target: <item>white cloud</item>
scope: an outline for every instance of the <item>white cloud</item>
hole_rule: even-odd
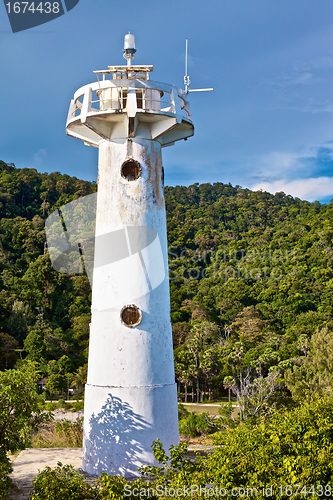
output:
[[[303,70],[308,71],[310,71],[314,69],[325,69],[333,67],[333,51],[329,51],[326,55],[321,55],[314,59],[310,61],[303,63]]]
[[[276,79],[276,84],[282,87],[287,87],[293,85],[305,85],[309,84],[316,83],[320,80],[318,79],[314,79],[313,74],[309,72],[295,72],[294,74],[286,76],[284,76],[278,79]]]
[[[257,170],[255,178],[256,185],[266,183],[274,186],[274,182],[291,184],[293,182],[297,182],[302,177],[305,179],[313,178],[311,179],[330,178],[326,175],[331,173],[333,166],[333,141],[320,144],[311,145],[299,151],[273,151],[263,156],[257,160]]]
[[[331,53],[326,54],[309,60],[305,60],[292,66],[279,68],[277,72],[269,78],[262,80],[265,90],[275,97],[274,105],[278,109],[283,109],[294,110],[309,113],[322,113],[331,112],[333,108],[333,104],[330,91],[327,91],[331,78],[331,68],[333,64],[333,58]]]
[[[45,149],[40,149],[33,155],[32,159],[35,165],[37,166],[41,165],[46,158],[47,157],[47,153]]]
[[[273,194],[283,191],[285,193],[301,199],[305,199],[309,201],[313,201],[331,197],[333,198],[333,177],[328,177],[325,176],[321,177],[315,177],[304,179],[297,179],[290,181],[282,179],[271,182],[260,182],[252,186],[251,189],[255,191],[260,190],[267,191]]]
[[[257,175],[258,175],[264,180],[262,181],[276,179],[283,177],[284,179],[288,173],[294,173],[304,168],[302,161],[304,154],[300,154],[295,152],[274,151],[261,157],[258,163],[259,163],[260,170]]]

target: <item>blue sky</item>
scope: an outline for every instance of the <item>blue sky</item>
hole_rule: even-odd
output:
[[[39,27],[12,34],[4,5],[0,4],[0,92],[1,98],[0,159],[20,167],[32,167],[41,172],[58,171],[89,180],[97,180],[97,150],[84,146],[82,142],[65,135],[65,125],[69,104],[75,91],[84,84],[95,81],[94,70],[125,63],[122,55],[123,37],[129,31],[135,35],[137,51],[134,64],[154,64],[152,79],[183,87],[185,39],[189,39],[189,72],[193,88],[214,87],[214,92],[190,94],[190,101],[195,127],[194,137],[163,150],[166,185],[189,185],[195,182],[229,182],[253,189],[263,189],[273,193],[280,191],[311,201],[327,202],[333,198],[333,122],[332,67],[333,1],[327,0],[193,0],[189,2],[149,0],[120,2],[111,0],[80,0],[78,5],[65,15]]]

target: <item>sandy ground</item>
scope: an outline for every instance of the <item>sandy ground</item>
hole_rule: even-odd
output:
[[[31,492],[31,484],[34,477],[37,476],[39,471],[43,470],[46,466],[55,467],[59,461],[63,464],[72,464],[78,471],[82,464],[82,448],[60,448],[54,449],[48,448],[24,449],[13,462],[13,471],[10,475],[19,491],[13,491],[9,498],[12,500],[21,500],[28,499]]]

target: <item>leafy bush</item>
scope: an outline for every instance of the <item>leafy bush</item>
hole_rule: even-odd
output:
[[[60,462],[58,462],[57,467],[53,469],[46,467],[32,482],[33,487],[32,500],[96,500],[98,492],[97,486],[87,484],[83,475],[76,471],[72,465],[64,465]]]
[[[44,404],[42,399],[36,392],[36,381],[38,377],[33,363],[28,363],[19,370],[8,370],[4,372],[0,372],[0,452],[5,453],[9,451],[13,452],[19,449],[22,449],[30,445],[31,439],[31,430],[37,430],[41,423],[50,420],[51,416],[44,411]]]
[[[7,454],[1,453],[0,456],[0,500],[6,500],[7,498],[8,491],[10,487],[12,482],[10,478],[9,479],[9,474],[12,472],[12,468],[9,460],[6,455]]]
[[[219,416],[216,418],[215,422],[216,426],[220,429],[230,429],[235,427],[240,424],[239,409],[232,406],[232,402],[228,402],[227,404],[223,404],[219,407],[218,412]]]
[[[50,415],[44,412],[44,404],[42,398],[36,392],[36,382],[38,378],[34,363],[25,363],[20,370],[7,370],[4,372],[0,372],[0,492],[1,498],[5,498],[11,481],[8,475],[11,471],[11,467],[8,459],[6,455],[8,451],[12,452],[25,448],[31,444],[31,432],[37,429],[40,424],[51,419]]]
[[[193,412],[189,412],[182,404],[178,404],[178,408],[179,428],[180,434],[191,437],[204,436],[208,434],[214,433],[217,429],[214,422],[214,418],[209,415],[210,414],[204,412],[200,414],[197,414]]]
[[[118,476],[111,476],[105,473],[102,473],[97,482],[100,489],[99,493],[98,500],[118,500],[123,498],[127,498],[131,500],[137,500],[138,496],[130,494],[124,497],[125,487],[129,484],[126,478]],[[142,480],[137,480],[131,484],[131,487],[138,487],[138,485],[141,490]]]
[[[203,436],[216,432],[217,429],[215,425],[214,420],[209,414],[204,412],[200,414],[197,414],[193,412],[189,412],[187,416],[179,421],[179,430],[181,434],[192,437]]]
[[[74,402],[71,410],[73,413],[79,410],[84,409],[84,401],[77,401],[75,404]]]
[[[70,408],[70,404],[66,402],[63,398],[61,398],[58,400],[57,407],[59,408],[68,409]]]
[[[314,396],[299,407],[291,410],[273,411],[268,419],[261,419],[259,425],[255,426],[246,423],[242,423],[234,429],[216,434],[213,439],[217,446],[212,456],[202,463],[202,470],[199,476],[202,481],[221,484],[230,484],[234,486],[262,487],[266,484],[271,484],[277,495],[279,485],[292,485],[296,484],[305,485],[318,484],[325,485],[331,483],[333,476],[333,398],[329,396],[322,397]],[[280,498],[288,498],[287,495]]]
[[[183,404],[179,403],[178,406],[178,417],[179,421],[183,419],[189,415],[189,411],[185,408]]]
[[[68,410],[70,409],[73,413],[79,410],[84,409],[84,403],[83,401],[79,401],[74,403],[68,402],[61,398],[57,401],[49,402],[45,404],[45,408],[49,411],[53,411],[59,408],[64,408],[62,409]]]
[[[58,408],[58,404],[55,402],[48,402],[50,403],[46,403],[45,406],[46,410],[51,411],[53,411]]]

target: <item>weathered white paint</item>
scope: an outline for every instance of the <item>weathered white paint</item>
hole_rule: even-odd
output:
[[[167,448],[178,441],[177,403],[173,364],[172,334],[171,330],[167,250],[166,219],[162,179],[161,145],[156,141],[133,138],[117,142],[104,141],[99,148],[99,177],[96,222],[96,239],[92,302],[92,316],[89,347],[88,376],[85,398],[83,469],[90,473],[106,472],[133,475],[141,463],[153,462],[151,446],[153,440],[159,437]],[[147,246],[142,252],[142,260],[137,252],[121,260],[100,266],[98,245],[103,243],[103,236],[128,226],[148,227],[156,230],[158,237],[152,245],[151,254]],[[126,327],[120,320],[120,309],[133,302],[142,312],[142,321],[137,328]],[[141,162],[142,174],[136,181],[129,181],[121,176],[121,165],[129,157]],[[154,288],[155,276],[165,278]],[[119,231],[119,238],[123,238],[126,233]],[[155,268],[155,260],[162,268]],[[103,443],[102,435],[109,436]],[[125,466],[123,456],[127,457]],[[140,437],[136,437],[136,428]]]
[[[169,386],[140,388],[140,387],[107,388],[88,385],[86,387],[85,399],[89,401],[89,410],[92,416],[87,420],[87,402],[85,408],[84,426],[85,432],[82,469],[90,473],[97,474],[103,471],[127,477],[134,477],[138,475],[138,467],[143,464],[154,463],[154,458],[151,451],[151,444],[157,437],[161,438],[165,446],[178,443],[178,423],[177,406],[169,402],[176,401],[177,395],[175,384]],[[87,439],[87,433],[92,437]],[[168,428],[168,435],[165,434]]]
[[[153,67],[131,67],[125,78],[106,80],[84,86],[76,92],[70,107],[67,123],[67,133],[82,140],[87,144],[99,148],[99,173],[96,220],[95,258],[93,275],[92,314],[89,349],[88,376],[85,395],[83,461],[83,470],[95,474],[103,472],[128,476],[138,475],[138,467],[145,463],[154,463],[151,447],[153,441],[160,438],[166,450],[179,440],[178,425],[177,394],[174,373],[168,273],[168,260],[165,205],[163,188],[161,148],[192,135],[194,130],[189,106],[182,91],[170,85],[148,81],[148,73]],[[142,321],[137,327],[128,327],[121,322],[120,313],[123,306],[134,304],[142,311]],[[139,162],[143,171],[138,179],[129,181],[121,176],[122,163],[129,158]],[[115,234],[118,239],[117,251],[111,250],[109,262],[106,250],[106,241],[115,242]],[[110,67],[102,73],[124,74],[123,67]],[[134,76],[143,69],[146,76],[144,80]],[[97,92],[98,103],[92,103]],[[164,91],[169,102],[165,103]]]

